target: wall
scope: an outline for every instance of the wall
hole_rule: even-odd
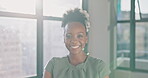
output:
[[[109,21],[109,2],[106,0],[89,0],[89,11],[91,23],[90,33],[89,34],[89,49],[90,55],[94,56],[95,57],[99,58],[103,60],[107,63],[109,63],[109,33],[108,29]]]

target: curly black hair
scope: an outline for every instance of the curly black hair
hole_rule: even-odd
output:
[[[68,24],[70,22],[79,22],[81,23],[85,26],[86,30],[87,33],[90,26],[89,17],[88,13],[84,10],[77,8],[73,9],[71,9],[66,12],[63,16],[62,25],[62,27],[65,27],[67,23]]]

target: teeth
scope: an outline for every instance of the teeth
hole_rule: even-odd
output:
[[[78,48],[80,46],[70,46],[73,48]]]

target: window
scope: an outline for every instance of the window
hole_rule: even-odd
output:
[[[148,2],[147,0],[118,0],[117,9],[118,7],[117,16],[117,30],[116,34],[117,42],[117,54],[116,52],[117,60],[117,68],[121,69],[125,69],[133,71],[137,71],[148,72],[148,65],[147,67],[148,61],[148,16],[148,10],[146,8],[148,5],[145,4]]]
[[[64,45],[63,36],[63,30],[61,27],[62,16],[65,11],[71,8],[82,8],[83,6],[83,9],[87,10],[87,0],[61,0],[63,1],[55,0],[12,0],[14,1],[8,0],[1,0],[0,7],[0,34],[1,32],[0,36],[0,53],[1,51],[0,58],[0,77],[4,78],[8,77],[9,78],[11,75],[11,78],[42,78],[44,68],[47,63],[52,57],[57,56],[64,56],[69,53],[68,52]]]
[[[1,0],[0,3],[0,11],[11,12],[21,13],[28,14],[35,14],[35,3],[36,5],[35,1],[37,0]]]
[[[82,7],[81,3],[82,5],[82,0],[61,0],[63,1],[55,0],[44,0],[43,5],[44,3],[43,8],[43,15],[47,16],[62,17],[62,14],[65,13],[66,10],[72,8],[77,8],[75,7],[82,8],[81,5]]]
[[[68,52],[64,44],[64,35],[63,37],[64,32],[63,28],[61,26],[61,21],[54,21],[48,20],[44,20],[43,25],[44,23],[44,68],[45,66],[49,60],[53,57],[60,57],[65,56],[69,53]]]
[[[36,70],[37,64],[37,55],[36,57],[37,52],[36,48],[37,44],[37,34],[36,30],[37,26],[37,19],[33,19],[35,18],[35,0],[12,0],[14,1],[6,0],[1,0],[0,7],[0,47],[0,77],[3,78],[20,78],[32,76],[36,76],[37,74],[37,68]],[[27,5],[29,6],[26,6]]]

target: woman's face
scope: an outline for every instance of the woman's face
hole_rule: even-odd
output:
[[[77,54],[83,52],[83,50],[81,50],[85,47],[85,43],[86,44],[88,39],[86,34],[86,30],[84,26],[82,26],[84,25],[78,22],[71,22],[69,23],[65,26],[64,33],[64,42],[67,48],[70,52],[72,54]]]

